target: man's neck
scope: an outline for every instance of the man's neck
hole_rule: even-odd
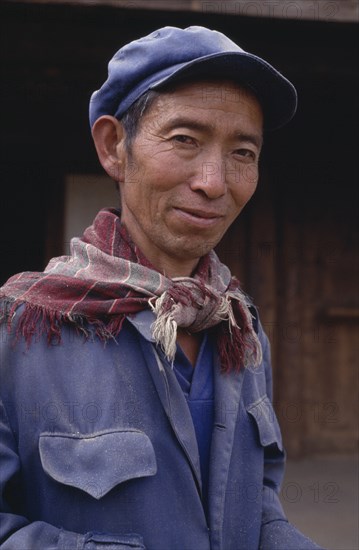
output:
[[[195,367],[201,344],[201,335],[198,333],[188,333],[185,329],[177,328],[177,342],[188,359],[194,368]]]
[[[157,260],[153,260],[150,258],[148,258],[151,263],[162,273],[167,277],[171,279],[178,277],[191,277],[196,268],[198,264],[198,259],[192,260],[175,261],[170,258],[162,258]]]

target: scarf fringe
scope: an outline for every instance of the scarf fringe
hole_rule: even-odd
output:
[[[5,300],[2,305],[0,316],[0,323],[6,321],[8,332],[15,326],[15,345],[22,336],[29,348],[32,341],[37,341],[46,334],[48,345],[61,345],[61,329],[64,324],[70,325],[87,340],[91,339],[95,336],[104,343],[116,338],[120,332],[126,315],[117,315],[108,322],[97,319],[90,319],[81,315],[63,314],[45,307],[17,301]],[[218,348],[222,372],[227,373],[233,369],[238,372],[243,368],[255,368],[262,362],[262,350],[258,337],[253,329],[251,314],[247,307],[242,308],[237,293],[228,292],[222,300],[218,313],[223,321],[211,329],[218,339]],[[174,310],[178,304],[173,303],[173,308],[162,311],[168,299],[165,293],[155,300],[149,300],[149,305],[156,315],[156,319],[152,326],[152,331],[156,344],[160,346],[169,362],[173,364],[176,352],[177,324],[173,318]],[[18,316],[18,310],[20,306],[24,308]]]
[[[82,315],[78,315],[64,314],[50,309],[43,306],[35,305],[22,301],[4,300],[0,314],[0,324],[5,322],[9,334],[14,328],[14,345],[18,342],[20,338],[24,339],[28,348],[33,341],[38,342],[43,335],[46,335],[48,345],[59,345],[62,341],[61,333],[63,325],[66,324],[75,328],[77,334],[82,336],[87,340],[91,339],[95,336],[104,343],[116,338],[121,330],[126,315],[119,315],[107,322],[97,319],[91,319]],[[24,308],[19,314],[18,309],[22,307]]]
[[[156,344],[160,346],[167,359],[172,365],[174,360],[176,351],[177,329],[177,323],[173,317],[174,312],[173,309],[177,306],[173,300],[173,305],[171,309],[167,309],[168,295],[165,291],[158,299],[149,299],[149,304],[152,310],[156,314],[156,319],[151,327],[152,335],[156,342]]]

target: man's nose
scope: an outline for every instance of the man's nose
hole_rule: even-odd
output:
[[[206,194],[207,197],[211,199],[215,199],[220,197],[225,194],[227,185],[226,180],[225,166],[223,160],[215,160],[217,161],[211,160],[205,161],[198,167],[197,172],[191,183],[191,189],[197,191],[201,191]]]

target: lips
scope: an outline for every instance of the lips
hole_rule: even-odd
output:
[[[216,212],[203,209],[182,207],[174,207],[175,213],[188,223],[191,223],[196,225],[207,226],[213,225],[219,222],[223,218],[223,214]]]

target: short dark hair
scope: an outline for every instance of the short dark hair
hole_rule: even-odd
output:
[[[146,111],[148,111],[155,100],[160,94],[154,90],[149,90],[134,102],[124,114],[121,119],[121,122],[125,131],[125,145],[128,152],[131,153],[131,147],[138,131],[141,120]]]

